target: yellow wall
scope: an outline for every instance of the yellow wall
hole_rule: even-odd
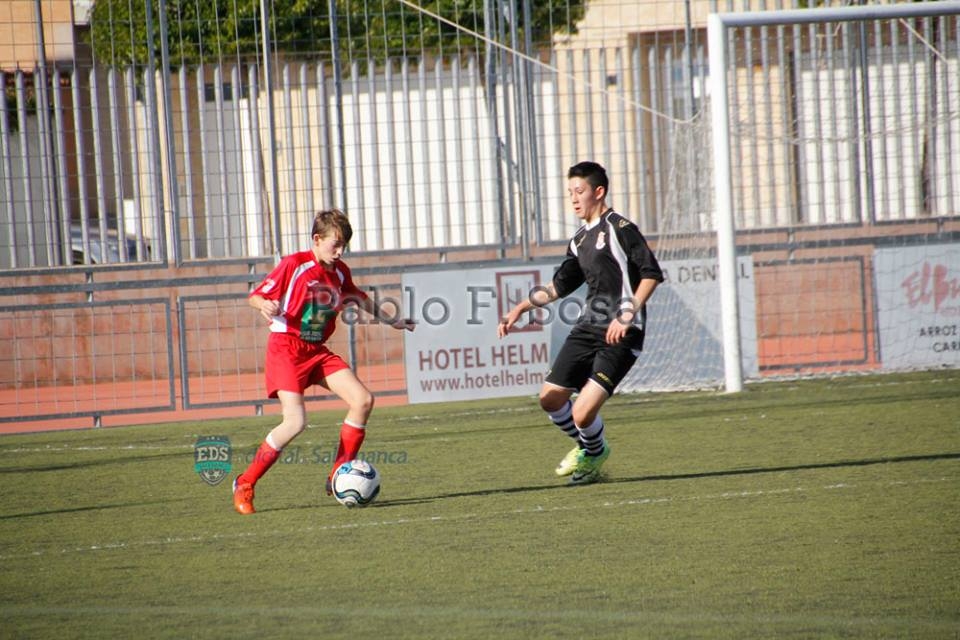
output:
[[[31,72],[38,62],[37,4],[36,0],[3,0],[0,4],[0,71],[13,71],[19,68]],[[73,60],[74,56],[73,4],[72,0],[40,0],[39,4],[42,15],[45,52],[48,63],[64,60]]]

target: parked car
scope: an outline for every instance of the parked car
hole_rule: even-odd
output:
[[[120,244],[119,235],[116,228],[109,228],[104,242],[101,237],[100,228],[96,221],[91,221],[88,230],[88,246],[84,245],[81,223],[76,222],[71,224],[70,232],[71,236],[72,264],[87,264],[86,255],[90,256],[90,263],[97,264],[103,264],[141,261],[150,259],[150,246],[147,242],[145,256],[141,259],[138,253],[137,240],[136,236],[132,234],[126,234],[125,238],[126,254],[126,260],[123,260],[120,251]]]

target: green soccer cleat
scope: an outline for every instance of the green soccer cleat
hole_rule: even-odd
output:
[[[579,445],[568,452],[565,456],[559,463],[555,469],[556,475],[562,477],[571,475],[575,471],[577,464],[579,455],[582,450]]]
[[[587,455],[583,449],[578,455],[576,466],[571,476],[569,483],[573,485],[589,484],[598,481],[600,474],[600,469],[610,454],[610,448],[608,444],[604,443],[602,452],[596,456]]]

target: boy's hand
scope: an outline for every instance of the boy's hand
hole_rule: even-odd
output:
[[[619,344],[626,334],[633,321],[634,311],[627,310],[620,313],[610,323],[607,329],[605,339],[607,343],[612,345]]]
[[[500,320],[497,330],[499,339],[506,336],[519,318],[522,312],[518,312],[519,305],[510,310],[507,315]]]
[[[260,313],[268,322],[272,322],[272,319],[279,314],[280,309],[280,305],[278,301],[264,299],[260,307]]]
[[[394,321],[391,325],[394,328],[400,330],[414,331],[416,327],[416,322],[409,318],[402,318]]]

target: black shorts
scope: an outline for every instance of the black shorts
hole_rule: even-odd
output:
[[[560,387],[579,391],[588,380],[593,380],[611,395],[634,364],[642,347],[643,339],[643,331],[636,327],[631,327],[621,343],[615,345],[607,344],[605,340],[606,329],[585,326],[577,324],[571,331],[560,350],[545,381]]]

